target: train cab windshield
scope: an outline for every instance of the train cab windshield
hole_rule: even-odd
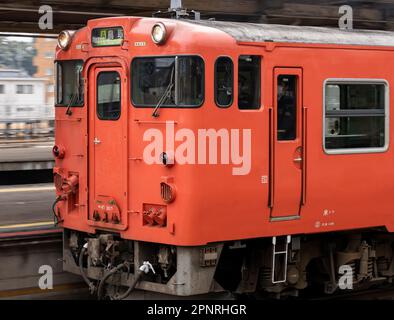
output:
[[[198,107],[203,103],[204,97],[204,62],[199,56],[177,56],[175,57],[147,57],[135,58],[132,63],[132,84],[131,95],[133,104],[138,107],[154,107],[159,104],[165,107]]]
[[[60,61],[56,62],[56,105],[61,106],[82,106],[84,102],[84,98],[83,79],[82,75],[83,61],[79,60],[70,60],[66,61]]]

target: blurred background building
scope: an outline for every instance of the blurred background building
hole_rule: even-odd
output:
[[[53,38],[3,37],[0,40],[0,139],[8,139],[12,138],[19,139],[44,138],[53,136],[54,102],[54,61],[56,42]]]
[[[50,38],[36,38],[34,41],[35,54],[33,58],[33,64],[36,68],[36,72],[34,73],[34,77],[39,78],[45,79],[45,101],[47,104],[54,105],[54,66],[55,50],[57,42],[56,39]]]

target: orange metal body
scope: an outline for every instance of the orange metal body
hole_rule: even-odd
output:
[[[390,196],[394,186],[394,151],[390,146],[386,152],[358,154],[326,154],[323,149],[323,83],[328,78],[368,78],[385,79],[390,84],[394,82],[394,52],[392,48],[352,46],[275,43],[238,43],[230,36],[218,30],[186,22],[151,18],[121,17],[89,21],[88,26],[76,32],[69,50],[57,50],[56,60],[82,59],[84,63],[85,102],[83,107],[73,107],[71,116],[65,115],[65,107],[56,107],[56,144],[65,148],[64,157],[56,159],[56,171],[65,175],[76,174],[79,179],[78,193],[71,204],[63,201],[58,204],[64,228],[90,233],[102,230],[118,233],[122,238],[184,246],[199,245],[214,242],[284,235],[329,232],[382,226],[394,232],[393,200]],[[142,161],[143,150],[147,144],[143,139],[144,131],[150,128],[161,130],[165,138],[166,121],[174,121],[175,130],[187,128],[195,132],[202,128],[251,129],[252,145],[251,169],[248,175],[232,175],[232,166],[224,164],[211,165],[205,164],[164,166],[159,164],[149,165]],[[137,108],[132,105],[130,95],[131,62],[134,57],[190,54],[202,56],[205,64],[205,96],[203,105],[198,108],[160,108],[160,117],[152,118],[152,108]],[[234,84],[238,82],[237,71],[238,56],[243,54],[261,56],[261,106],[259,110],[240,110],[237,106],[237,88],[235,84],[234,103],[228,108],[218,108],[214,101],[214,63],[219,56],[230,56],[234,63]],[[276,115],[276,76],[282,73],[296,75],[298,80],[297,139],[293,141],[277,141],[275,133]],[[116,70],[120,73],[122,97],[121,116],[117,121],[100,121],[95,114],[95,83],[98,71]],[[125,33],[125,40],[122,46],[95,48],[90,45],[91,29],[98,27],[123,26]],[[117,206],[108,210],[120,215],[118,223],[95,221],[93,216],[98,197],[108,197],[108,203]],[[168,39],[164,45],[155,45],[151,39],[151,29],[156,21],[162,21],[169,31]],[[146,222],[155,220],[143,217],[150,205],[164,211],[167,221],[165,226]],[[168,180],[176,189],[176,200],[166,204],[160,196],[160,184]],[[97,135],[102,142],[97,146],[92,142]],[[293,162],[296,156],[304,158],[299,164]],[[390,129],[390,141],[394,132]],[[394,104],[392,95],[389,104]]]

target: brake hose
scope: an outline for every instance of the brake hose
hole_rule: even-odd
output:
[[[59,222],[59,217],[56,213],[56,206],[58,202],[63,200],[62,196],[58,196],[52,205],[52,210],[54,217],[54,225],[57,226],[60,221]]]
[[[133,281],[126,291],[123,294],[112,297],[113,300],[122,300],[126,298],[135,288],[136,285],[139,281],[141,277],[144,273],[146,274],[151,270],[155,275],[155,271],[153,267],[149,261],[144,261],[143,263],[138,270],[134,277]],[[129,263],[127,262],[122,262],[124,263],[120,264],[109,271],[101,280],[98,289],[98,300],[102,299],[105,283],[108,279],[111,276],[120,270],[125,267],[129,267]]]
[[[82,248],[82,249],[79,255],[79,267],[81,275],[83,279],[87,284],[92,295],[95,291],[96,287],[93,282],[92,283],[86,275],[83,266],[83,258],[85,253],[87,249],[87,242]]]
[[[126,262],[123,263],[113,268],[106,274],[103,277],[100,281],[100,283],[98,287],[97,296],[98,296],[98,300],[101,300],[103,296],[103,294],[105,283],[108,279],[111,276],[120,270],[124,267],[127,266]]]

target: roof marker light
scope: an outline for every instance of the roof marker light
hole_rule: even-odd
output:
[[[166,28],[164,24],[159,22],[160,23],[157,23],[153,26],[151,36],[154,43],[159,45],[164,43],[166,40],[167,32]]]

